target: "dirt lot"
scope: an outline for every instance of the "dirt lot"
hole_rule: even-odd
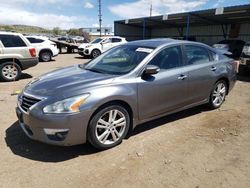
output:
[[[250,188],[250,78],[240,78],[240,79],[222,107],[218,110],[210,111],[205,107],[197,107],[144,124],[139,126],[130,137],[117,147],[100,153],[87,144],[71,147],[56,147],[32,141],[26,137],[18,125],[15,113],[16,97],[9,95],[14,91],[23,88],[32,78],[49,71],[69,65],[86,62],[87,60],[81,58],[76,54],[68,55],[64,54],[56,57],[56,61],[48,63],[41,63],[37,66],[27,70],[20,81],[9,83],[0,83],[0,187],[119,187],[182,187],[202,188],[221,187]]]

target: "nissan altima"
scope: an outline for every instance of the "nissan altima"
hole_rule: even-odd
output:
[[[236,80],[236,66],[234,61],[204,44],[194,42],[182,41],[171,39],[153,39],[130,42],[113,48],[88,63],[63,68],[43,75],[29,83],[18,97],[16,113],[23,131],[29,138],[50,144],[68,146],[88,142],[98,149],[107,149],[120,144],[129,131],[133,130],[136,126],[144,122],[199,105],[208,104],[212,109],[219,108],[224,101],[226,96],[233,87]]]

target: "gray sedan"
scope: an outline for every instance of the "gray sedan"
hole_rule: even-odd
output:
[[[118,145],[127,134],[131,130],[141,123],[198,105],[207,104],[213,109],[220,107],[224,101],[226,96],[233,87],[236,80],[235,62],[206,45],[199,43],[169,39],[154,39],[150,40],[135,41],[113,48],[86,64],[68,67],[48,73],[34,80],[25,87],[23,91],[18,97],[18,105],[16,112],[21,126],[26,135],[32,139],[51,144],[69,146],[84,143],[88,141],[95,147],[101,149],[107,149]]]

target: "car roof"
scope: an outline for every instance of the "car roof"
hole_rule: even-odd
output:
[[[170,43],[180,44],[182,43],[199,44],[199,43],[187,41],[178,40],[169,38],[157,38],[159,39],[155,39],[139,40],[130,42],[127,44],[132,45],[141,46],[151,48],[155,48],[159,47],[163,45],[172,44]]]
[[[21,33],[12,32],[4,31],[0,31],[0,34],[4,34],[8,35],[6,34],[11,35],[21,35]]]

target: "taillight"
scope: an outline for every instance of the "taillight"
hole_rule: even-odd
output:
[[[32,57],[36,57],[36,49],[34,48],[30,48],[29,50],[30,54]]]

